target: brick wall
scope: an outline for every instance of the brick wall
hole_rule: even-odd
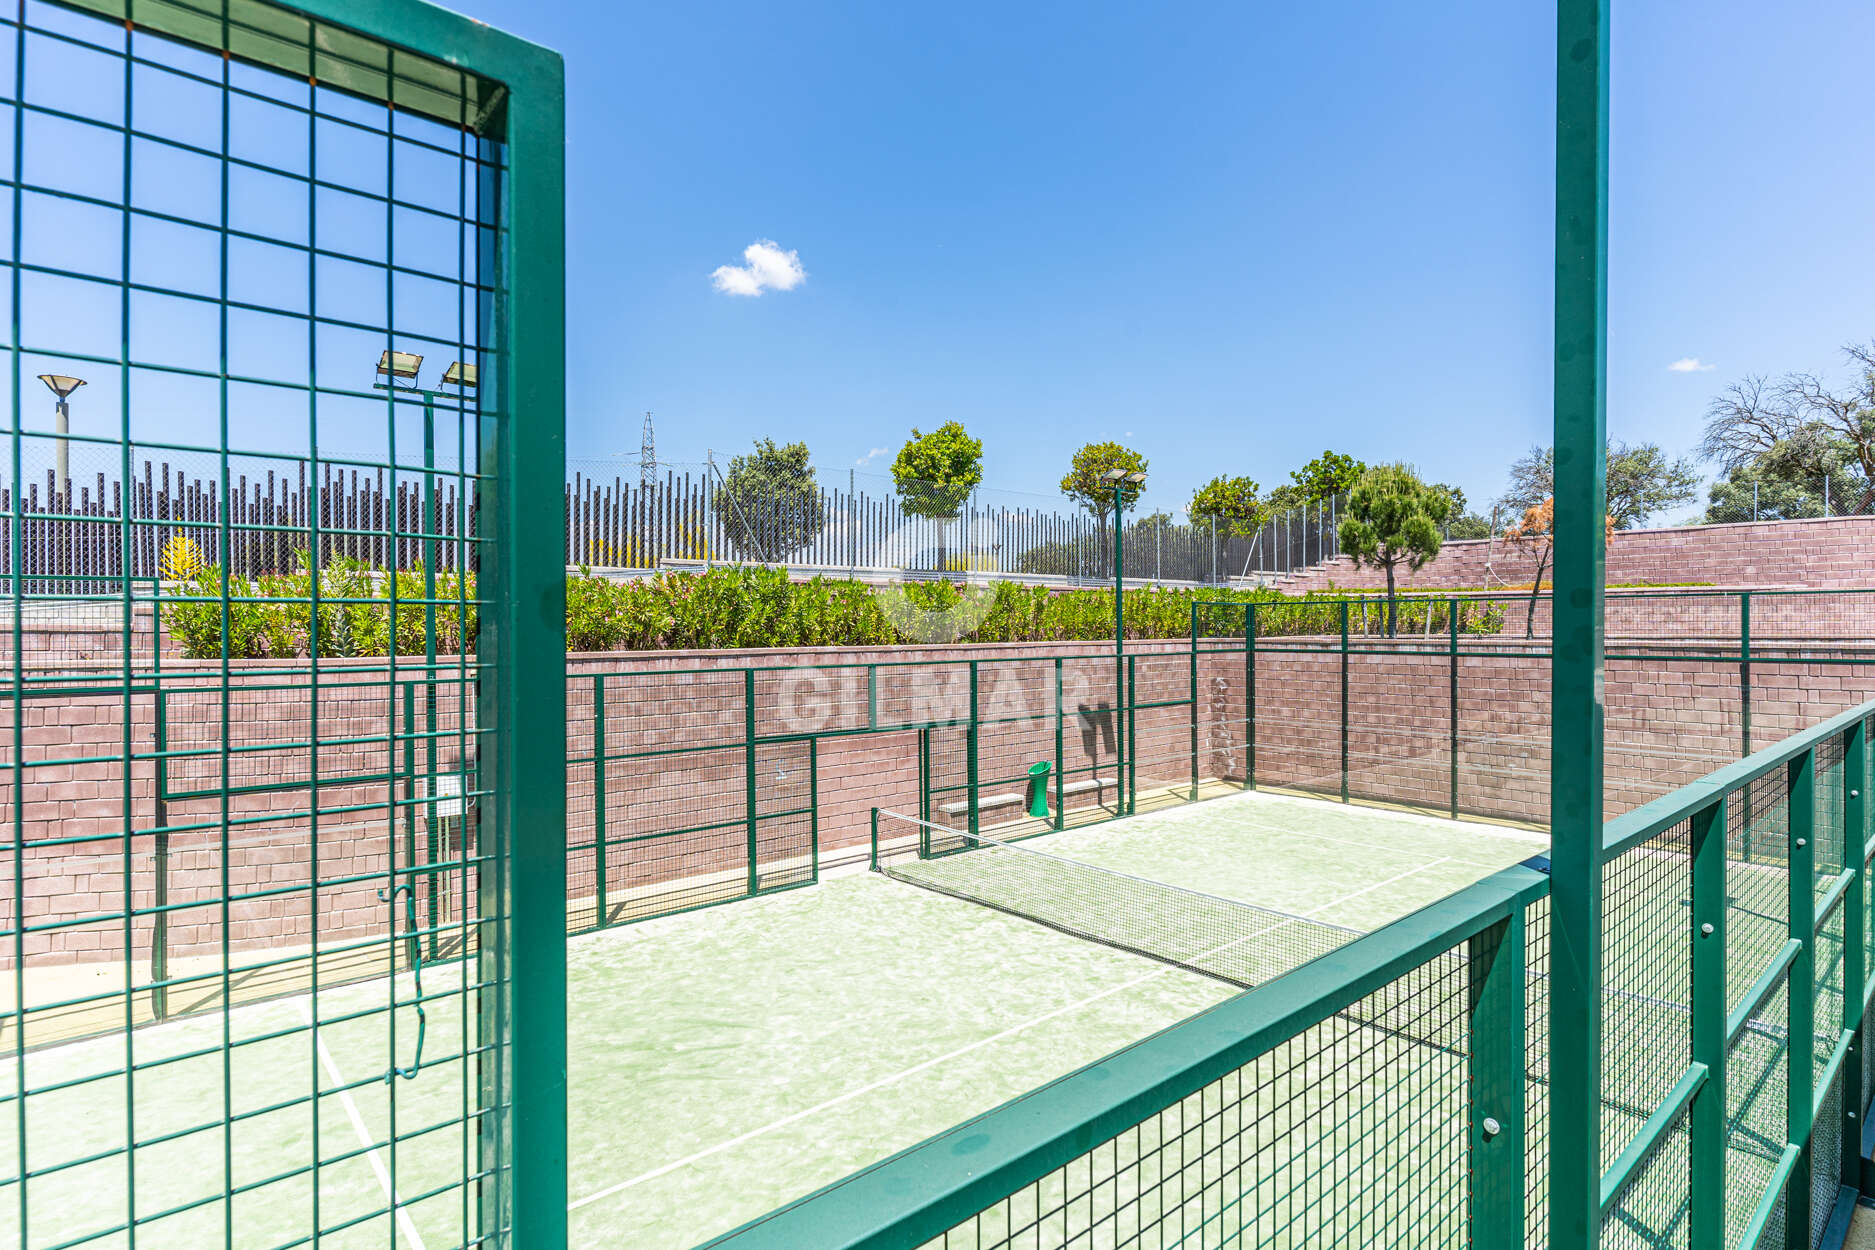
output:
[[[1875,516],[1679,527],[1670,529],[1618,531],[1608,547],[1607,578],[1610,583],[1701,583],[1733,587],[1875,588]],[[1436,558],[1416,572],[1402,571],[1399,584],[1419,588],[1484,588],[1532,581],[1535,561],[1516,546],[1502,540],[1448,541]],[[1278,583],[1279,589],[1292,593],[1339,588],[1383,588],[1384,570],[1356,568],[1351,560],[1342,556]]]
[[[920,736],[906,721],[940,722],[928,732],[932,779],[942,787],[964,781],[970,667],[937,660],[978,659],[979,771],[990,793],[1018,793],[1028,764],[1055,759],[1055,671],[1061,672],[1061,763],[1069,778],[1111,781],[1116,760],[1112,660],[1103,644],[1017,644],[980,647],[570,656],[568,754],[590,760],[595,739],[594,676],[604,675],[606,755],[615,756],[703,744],[704,750],[606,761],[606,891],[643,896],[660,909],[729,897],[747,885],[744,697],[753,665],[759,734],[823,736],[765,743],[756,752],[763,885],[805,879],[811,805],[823,855],[860,854],[871,806],[917,810]],[[405,765],[426,739],[384,743],[393,728],[425,720],[373,675],[347,681],[339,665],[325,672],[318,713],[322,786],[316,814],[302,785],[230,796],[225,814],[216,796],[170,803],[170,949],[176,957],[239,950],[383,937],[392,906],[376,896],[429,833],[409,782],[356,780]],[[152,918],[111,919],[111,913],[155,903],[153,711],[139,695],[128,728],[136,759],[126,778],[122,699],[74,694],[25,704],[26,788],[13,794],[11,768],[0,770],[0,820],[23,804],[26,949],[31,960],[98,960],[147,955]],[[1736,661],[1697,659],[1700,642],[1673,643],[1675,655],[1610,660],[1607,685],[1608,814],[1617,814],[1738,757],[1742,722],[1741,671]],[[1451,798],[1451,659],[1436,649],[1369,641],[1347,658],[1349,791],[1353,797],[1444,808]],[[1538,648],[1512,638],[1480,642],[1457,662],[1458,798],[1464,812],[1542,823],[1547,813],[1548,660]],[[1292,639],[1255,660],[1255,777],[1258,784],[1340,793],[1342,656],[1326,639]],[[1875,666],[1825,662],[1871,656],[1866,648],[1800,646],[1752,666],[1753,744],[1762,746],[1875,695]],[[310,695],[259,663],[239,666],[229,697],[234,782],[301,780],[314,718]],[[1250,769],[1244,654],[1225,641],[1198,662],[1198,737],[1201,774],[1243,781]],[[211,789],[220,774],[221,694],[205,664],[198,689],[170,703],[171,751],[207,751],[171,760],[172,785]],[[1142,706],[1135,716],[1142,789],[1190,780],[1191,711],[1186,706]],[[590,907],[598,876],[593,765],[569,770],[568,895]],[[1184,700],[1191,680],[1189,653],[1179,643],[1134,643],[1136,696],[1143,705]],[[440,766],[452,765],[460,700],[438,697]],[[452,898],[472,894],[475,877],[446,842]],[[11,891],[0,891],[0,924],[16,924]]]

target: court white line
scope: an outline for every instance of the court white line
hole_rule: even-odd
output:
[[[576,1210],[812,1116],[841,1104],[1015,1035],[1035,1026],[1179,970],[1165,967],[1023,1022],[997,1033],[837,1095],[818,1104],[603,1189],[569,1203],[568,1211]]]
[[[1174,972],[1175,968],[1164,967],[1021,1023],[990,1036],[847,1091],[801,1111],[789,1115],[570,1202],[567,1210],[577,1210],[615,1195],[832,1108],[1018,1034],[1033,1027]],[[1436,860],[1324,904],[1305,915],[1324,910],[1437,865],[1443,860]]]
[[[426,1245],[397,1194],[391,1178],[374,1141],[314,1018],[307,998],[299,998],[296,1003],[305,1022],[312,1030],[319,1059],[327,1077],[337,1091],[343,1107],[360,1144],[367,1148],[366,1155],[382,1189],[391,1203],[395,1220],[407,1243],[415,1250],[427,1250]]]
[[[1385,887],[1450,861],[1451,857],[1441,857],[1383,880],[1301,913],[1304,916],[1312,916],[1352,900],[1362,895]]]

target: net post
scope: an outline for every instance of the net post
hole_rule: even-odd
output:
[[[593,729],[594,859],[595,879],[594,928],[604,927],[607,917],[607,868],[605,783],[606,779],[606,735],[605,674],[594,674],[592,699],[593,709]]]
[[[1727,1118],[1727,986],[1727,882],[1726,877],[1727,801],[1723,796],[1691,818],[1691,1059],[1706,1068],[1707,1078],[1693,1097],[1690,1112],[1690,1245],[1719,1246],[1725,1242],[1725,1185]]]
[[[808,738],[809,764],[808,810],[810,830],[810,881],[819,882],[819,841],[818,736]]]
[[[1340,798],[1343,803],[1350,802],[1350,650],[1349,633],[1350,615],[1348,602],[1344,597],[1339,604],[1340,661],[1340,688],[1339,711],[1340,716],[1339,753]]]
[[[1802,944],[1788,971],[1787,1140],[1801,1147],[1785,1188],[1786,1225],[1808,1238],[1812,1214],[1812,1133],[1814,1116],[1815,1050],[1815,752],[1812,746],[1787,764],[1788,893],[1789,935]]]
[[[1472,1245],[1518,1247],[1525,1243],[1525,1136],[1526,928],[1524,904],[1518,903],[1507,917],[1468,939],[1466,959],[1470,1061],[1467,1066],[1469,1121],[1470,1186],[1467,1196]]]
[[[879,871],[880,864],[879,851],[879,819],[880,809],[875,806],[870,809],[870,857],[869,866],[872,871]]]
[[[1850,1049],[1843,1065],[1842,1184],[1865,1193],[1862,1163],[1863,1121],[1871,1094],[1865,1082],[1863,1056],[1868,1040],[1866,1035],[1867,943],[1869,892],[1866,878],[1868,825],[1867,783],[1868,761],[1867,720],[1859,719],[1843,733],[1842,797],[1844,817],[1845,864],[1853,873],[1841,905],[1844,921],[1844,1028],[1851,1031]]]

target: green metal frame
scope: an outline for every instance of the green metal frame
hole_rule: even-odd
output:
[[[138,40],[152,34],[219,55],[219,75],[157,65],[172,78],[259,100],[232,77],[258,67],[325,90],[467,131],[500,162],[477,158],[477,202],[497,205],[494,226],[478,231],[477,271],[492,275],[464,339],[482,345],[481,394],[473,409],[482,463],[455,470],[458,487],[476,481],[481,503],[480,653],[439,661],[435,651],[436,577],[433,439],[425,428],[423,520],[413,531],[392,520],[389,541],[415,540],[425,551],[426,648],[421,670],[393,655],[383,666],[353,666],[347,676],[376,671],[393,721],[425,686],[424,730],[405,725],[385,741],[385,791],[437,772],[436,687],[475,690],[479,729],[454,736],[479,745],[461,801],[474,804],[485,849],[480,921],[460,936],[475,950],[485,1052],[454,1057],[480,1069],[481,1159],[465,1159],[463,1185],[480,1189],[480,1226],[489,1242],[547,1248],[565,1245],[564,657],[560,526],[530,501],[560,491],[564,478],[564,72],[559,56],[475,21],[414,0],[300,0],[292,4],[205,0],[62,0],[64,9],[104,18],[121,33],[126,116]],[[27,579],[16,567],[11,578],[11,771],[16,795],[23,781],[22,714],[26,700],[72,693],[124,700],[123,811],[135,811],[130,764],[155,760],[154,905],[123,904],[123,943],[133,950],[132,921],[147,917],[155,934],[150,981],[122,993],[126,1039],[144,990],[161,1018],[173,986],[165,958],[168,839],[191,828],[221,830],[220,920],[225,934],[232,901],[226,867],[227,831],[241,825],[230,798],[288,785],[174,791],[167,745],[167,688],[158,655],[147,674],[130,647],[140,607],[197,602],[227,613],[250,602],[233,593],[224,560],[217,596],[138,595],[129,576],[95,601],[121,604],[123,660],[118,674],[65,681],[29,676],[18,639]],[[233,521],[227,504],[231,477],[230,387],[272,384],[231,373],[227,342],[229,296],[229,112],[221,109],[220,150],[177,147],[222,162],[217,293],[181,293],[218,309],[223,352],[214,370],[155,365],[132,357],[128,327],[135,275],[77,276],[117,288],[124,333],[116,355],[87,355],[22,341],[18,314],[20,185],[15,164],[12,356],[16,413],[25,351],[114,368],[127,391],[132,369],[159,369],[214,385],[221,405],[215,449],[135,439],[138,449],[210,452],[218,461],[222,505],[216,523],[194,527],[227,552],[231,538],[308,539],[317,553],[328,538],[387,537],[386,530],[330,524],[314,509],[302,527]],[[402,837],[404,864],[376,875],[388,933],[402,929],[411,966],[421,965],[412,798],[371,804]],[[312,462],[406,473],[396,446],[395,396],[384,396],[391,450],[382,464],[329,456],[319,447],[316,397],[358,394],[312,377],[300,389],[309,397]],[[319,694],[334,685],[318,660],[279,672],[310,692],[305,788],[320,789]],[[418,981],[413,1003],[419,1028],[413,1051],[388,1007],[393,1085],[433,1061],[423,1053],[424,989]],[[216,676],[220,743],[200,753],[223,772],[242,752],[230,742],[232,661],[224,641]],[[137,537],[178,533],[171,518],[134,516],[127,505],[112,524],[125,553]],[[130,480],[129,399],[121,437],[74,434],[68,441],[115,452],[120,483]],[[138,750],[129,707],[151,699],[160,742],[152,753]],[[336,812],[308,802],[310,880],[329,886],[319,864],[320,819]],[[123,255],[130,256],[133,216],[129,185],[131,143],[125,138],[120,218]],[[218,805],[217,816],[178,826],[170,811],[183,797]],[[226,937],[218,974],[189,979],[219,985],[223,1007],[232,1002]],[[16,162],[26,101],[18,65],[13,114]],[[308,603],[315,652],[324,599],[315,578]],[[388,1160],[394,1177],[400,1140],[393,1090]],[[436,938],[436,848],[430,849],[430,931]],[[319,254],[315,223],[303,246],[310,276]],[[13,825],[16,899],[22,889],[19,828]],[[12,431],[12,482],[20,482],[20,430]],[[315,908],[312,942],[322,956],[345,953],[322,945]],[[16,976],[27,925],[14,924]],[[244,964],[244,972],[286,965],[286,957]],[[472,606],[458,577],[453,611]],[[25,1111],[20,1111],[20,1167],[26,1168]],[[36,37],[57,42],[71,36],[42,25]],[[395,192],[382,196],[388,238]],[[393,579],[387,604],[395,622],[399,591]],[[17,509],[8,517],[10,542],[23,522]],[[123,835],[126,882],[134,833]],[[340,324],[305,311],[301,322]],[[24,1038],[22,995],[14,1036]],[[395,265],[386,246],[386,293]],[[14,1180],[23,1218],[26,1186]],[[301,105],[310,128],[320,115]]]

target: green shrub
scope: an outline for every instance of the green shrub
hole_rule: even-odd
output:
[[[620,582],[580,569],[566,580],[566,641],[570,651],[891,646],[960,642],[1062,642],[1107,640],[1113,636],[1113,592],[1109,589],[1050,590],[1009,581],[973,586],[938,580],[885,588],[833,577],[792,582],[784,569],[761,566],[727,566],[696,573],[667,573]],[[1367,637],[1382,632],[1382,603],[1355,595],[1320,591],[1298,598],[1267,590],[1139,588],[1125,594],[1125,631],[1129,640],[1188,638],[1195,619],[1206,637],[1242,637],[1246,604],[1255,603],[1258,637],[1336,636],[1343,602],[1349,603],[1349,633]],[[320,656],[384,655],[394,634],[398,654],[421,654],[425,648],[422,568],[391,575],[359,561],[335,557],[318,575]],[[250,579],[229,577],[229,654],[235,659],[305,655],[311,650],[312,579],[303,553],[294,573]],[[221,571],[211,565],[172,585],[163,620],[190,658],[219,658],[222,644]],[[461,615],[454,600],[475,594],[474,579],[437,574],[437,653],[454,654],[474,644],[477,621],[473,607]],[[1430,596],[1401,599],[1399,627],[1404,634],[1442,634],[1449,630],[1449,599]],[[1461,601],[1458,628],[1469,635],[1502,631],[1505,608],[1492,601]]]
[[[424,601],[424,571],[421,566],[392,575],[354,559],[336,556],[319,572],[317,650],[322,658],[385,655],[394,635],[398,655],[424,655],[428,616]],[[313,613],[314,583],[307,551],[300,550],[294,572],[249,578],[232,574],[227,577],[226,637],[230,659],[285,658],[310,655],[314,646]],[[168,585],[162,619],[187,658],[212,659],[221,657],[224,631],[222,570],[212,564]],[[479,620],[474,604],[457,601],[474,597],[475,578],[441,571],[435,576],[435,649],[438,655],[454,655],[473,648]]]

